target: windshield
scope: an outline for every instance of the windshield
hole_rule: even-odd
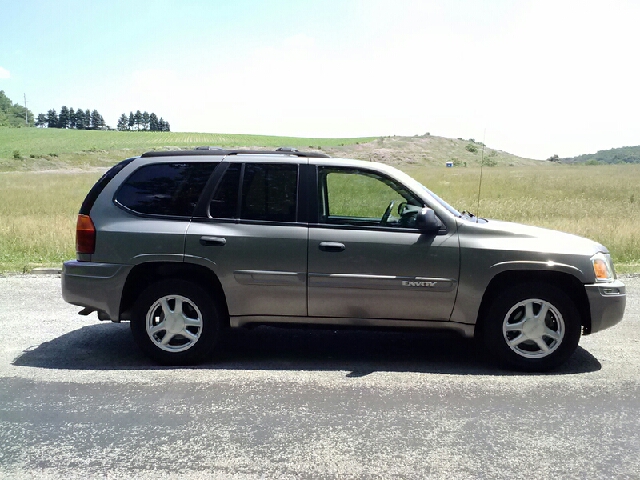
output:
[[[446,202],[437,195],[430,190],[425,186],[421,184],[420,186],[431,196],[437,201],[451,213],[457,217],[462,219],[463,215],[463,214],[458,211],[453,207]]]

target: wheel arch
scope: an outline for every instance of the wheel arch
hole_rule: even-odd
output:
[[[151,284],[163,280],[173,278],[192,282],[204,287],[206,291],[211,293],[212,297],[221,306],[225,316],[225,326],[229,325],[229,317],[226,296],[217,275],[210,269],[203,266],[190,263],[164,262],[147,262],[135,266],[128,274],[124,287],[119,312],[122,319],[126,320],[130,319],[132,309],[138,296]]]
[[[489,283],[483,295],[478,314],[474,336],[480,336],[487,314],[492,303],[504,290],[519,284],[537,282],[555,286],[565,292],[573,301],[580,315],[583,334],[589,334],[591,330],[591,315],[586,291],[579,279],[569,273],[545,270],[506,270],[495,275]]]

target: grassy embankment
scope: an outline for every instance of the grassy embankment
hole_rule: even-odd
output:
[[[485,168],[479,214],[484,217],[501,219],[552,228],[588,237],[601,242],[611,250],[619,272],[640,272],[640,165],[574,166],[545,164],[535,167],[522,166]],[[61,170],[57,172],[8,172],[0,174],[0,271],[25,271],[37,266],[58,266],[63,260],[74,257],[74,230],[77,211],[87,191],[100,175],[97,171],[74,173]],[[447,168],[440,166],[400,165],[403,169],[460,209],[477,211],[479,168]],[[329,140],[292,139],[285,144],[307,148],[314,144],[329,146],[350,141],[342,139]],[[247,136],[249,146],[282,146],[283,138]],[[236,136],[236,143],[232,145],[199,138],[191,145],[210,144],[238,146],[240,136]],[[100,160],[104,166],[128,155],[119,155],[111,160]],[[65,163],[72,166],[100,164],[85,160],[80,163]],[[105,152],[106,157],[123,151],[120,144],[117,149]],[[5,158],[3,151],[8,146],[0,141],[0,158]],[[30,170],[38,166],[24,159]],[[85,132],[95,134],[114,134],[119,132]],[[32,147],[47,150],[53,147],[40,145]],[[124,133],[125,138],[139,134]],[[148,151],[149,146],[134,147]],[[91,157],[92,153],[85,153],[83,157]],[[159,141],[158,148],[165,147]]]
[[[80,131],[74,130],[28,128],[0,128],[0,171],[20,171],[54,169],[74,167],[82,168],[111,165],[124,158],[138,155],[146,151],[182,148],[191,148],[201,145],[217,146],[225,148],[249,147],[264,148],[274,148],[288,146],[307,150],[312,149],[317,150],[332,146],[347,145],[374,140],[371,138],[302,138],[255,135],[161,132]]]

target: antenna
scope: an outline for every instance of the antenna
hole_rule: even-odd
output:
[[[480,179],[479,181],[478,196],[476,214],[476,222],[477,224],[479,217],[480,219],[480,212],[479,208],[480,202],[481,189],[483,173],[484,155],[486,135],[486,127],[484,130],[482,146],[481,160]]]

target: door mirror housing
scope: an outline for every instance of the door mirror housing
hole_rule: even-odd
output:
[[[421,232],[428,233],[437,233],[440,229],[443,226],[435,214],[434,210],[430,209],[424,206],[421,211],[417,214],[416,221],[416,226]]]

